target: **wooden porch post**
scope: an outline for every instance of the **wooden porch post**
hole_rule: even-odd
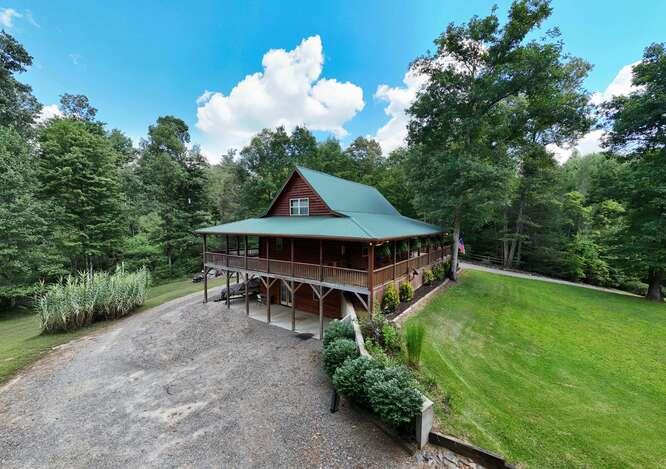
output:
[[[320,281],[323,281],[323,241],[321,238],[319,241],[319,265],[320,263],[319,269],[320,273],[319,277]]]
[[[207,242],[207,235],[203,233],[203,260],[204,282],[204,303],[208,303],[208,293],[207,289],[208,285],[207,278],[207,266],[206,262]]]
[[[369,289],[368,302],[369,314],[372,315],[374,311],[374,262],[374,244],[369,242],[368,257],[368,291]]]
[[[319,284],[319,340],[323,339],[323,331],[324,327],[323,322],[323,286]]]
[[[290,268],[292,280],[290,281],[291,291],[292,299],[291,297],[292,309],[292,318],[291,330],[295,331],[296,314],[295,311],[295,292],[294,288],[295,284],[293,280],[294,272],[294,239],[290,237],[290,264],[291,262]]]
[[[245,303],[246,315],[250,316],[249,315],[249,301],[248,278],[247,267],[248,245],[248,237],[249,236],[245,235],[245,257],[244,261],[245,273]]]
[[[395,239],[393,242],[393,279],[394,281],[397,277],[396,273],[397,253],[397,242]]]
[[[267,289],[266,301],[267,305],[267,323],[271,323],[271,303],[270,290],[272,285],[269,277],[267,275],[267,283],[266,281]],[[267,273],[271,272],[270,271],[270,238],[266,238],[266,246],[267,268]]]
[[[226,304],[228,310],[230,307],[230,284],[229,277],[230,273],[227,271],[225,272],[226,282]]]
[[[230,289],[229,280],[229,269],[228,271],[229,261],[230,248],[229,239],[228,233],[225,237],[225,245],[226,257],[225,255],[227,269],[225,269],[226,289],[226,300],[225,302],[228,310],[230,307],[230,302],[229,287]]]

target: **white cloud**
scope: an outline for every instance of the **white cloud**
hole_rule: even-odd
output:
[[[417,92],[427,81],[427,77],[410,70],[404,75],[403,79],[404,87],[393,87],[383,84],[378,87],[374,98],[384,101],[388,103],[384,110],[389,117],[389,121],[379,129],[373,138],[378,141],[384,154],[387,154],[399,147],[405,144],[407,133],[407,125],[409,121],[409,117],[406,113],[407,108],[412,104],[416,97]]]
[[[0,9],[0,24],[9,29],[14,26],[14,18],[21,18],[24,16],[17,11],[11,8]]]
[[[632,85],[632,68],[640,62],[635,62],[633,63],[622,67],[611,83],[609,85],[603,92],[596,92],[592,94],[590,102],[596,105],[598,105],[611,99],[616,96],[627,95],[636,89]]]
[[[232,148],[239,148],[248,143],[253,135],[264,128],[271,128],[283,125],[288,131],[299,125],[303,125],[312,130],[327,131],[341,137],[348,133],[342,126],[364,108],[363,91],[359,86],[349,82],[340,82],[335,79],[320,78],[324,60],[322,43],[319,36],[313,36],[303,40],[294,50],[274,49],[267,51],[262,60],[263,71],[248,75],[234,86],[227,96],[221,92],[206,90],[197,100],[197,127],[205,134],[207,142],[202,146],[206,155],[213,159]]]
[[[632,68],[640,62],[634,62],[634,63],[623,66],[605,90],[593,93],[590,98],[590,103],[599,105],[610,100],[616,96],[628,95],[637,89],[632,84]],[[604,135],[604,130],[596,129],[586,134],[572,146],[564,148],[553,145],[548,145],[547,148],[554,153],[557,160],[562,163],[569,159],[575,149],[582,155],[601,151],[601,141]]]
[[[31,11],[29,10],[25,10],[25,19],[33,26],[38,28],[42,27],[40,25],[35,19]]]
[[[51,105],[43,106],[41,111],[37,119],[37,122],[41,123],[46,121],[54,117],[59,117],[63,115],[57,104],[53,104]]]

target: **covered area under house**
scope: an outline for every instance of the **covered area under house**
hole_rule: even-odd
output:
[[[420,286],[423,271],[446,259],[450,252],[441,227],[403,216],[373,187],[342,179],[302,167],[297,166],[262,216],[201,229],[196,232],[203,237],[203,270],[214,268],[225,272],[228,286],[232,276],[245,285],[238,298],[245,301],[246,314],[250,315],[260,307],[265,309],[265,321],[274,322],[277,312],[291,311],[291,330],[302,330],[296,322],[312,324],[313,318],[318,324],[317,336],[321,337],[326,320],[342,317],[345,307],[355,306],[372,312],[387,285],[391,283],[411,282],[416,289]],[[253,277],[260,280],[259,294],[250,294],[247,284]],[[205,275],[204,300],[208,301],[207,280]],[[227,307],[232,299],[227,295]]]

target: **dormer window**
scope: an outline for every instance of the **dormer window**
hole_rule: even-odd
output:
[[[290,216],[309,216],[309,198],[297,198],[295,199],[290,199]]]

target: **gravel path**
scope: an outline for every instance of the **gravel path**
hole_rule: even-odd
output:
[[[632,296],[638,296],[632,293],[610,288],[606,288],[582,283],[578,283],[534,274],[530,273],[513,271],[466,262],[461,262],[460,265],[462,269],[476,270],[514,277],[523,278],[573,286],[601,291],[625,295]]]
[[[93,467],[143,466],[162,467],[185,466],[208,467],[312,467],[389,467],[421,465],[424,459],[412,456],[380,430],[343,403],[336,415],[329,412],[331,384],[321,369],[319,340],[299,340],[290,332],[246,318],[239,303],[228,312],[221,303],[203,304],[200,292],[121,320],[98,332],[58,348],[0,389],[0,467]]]

